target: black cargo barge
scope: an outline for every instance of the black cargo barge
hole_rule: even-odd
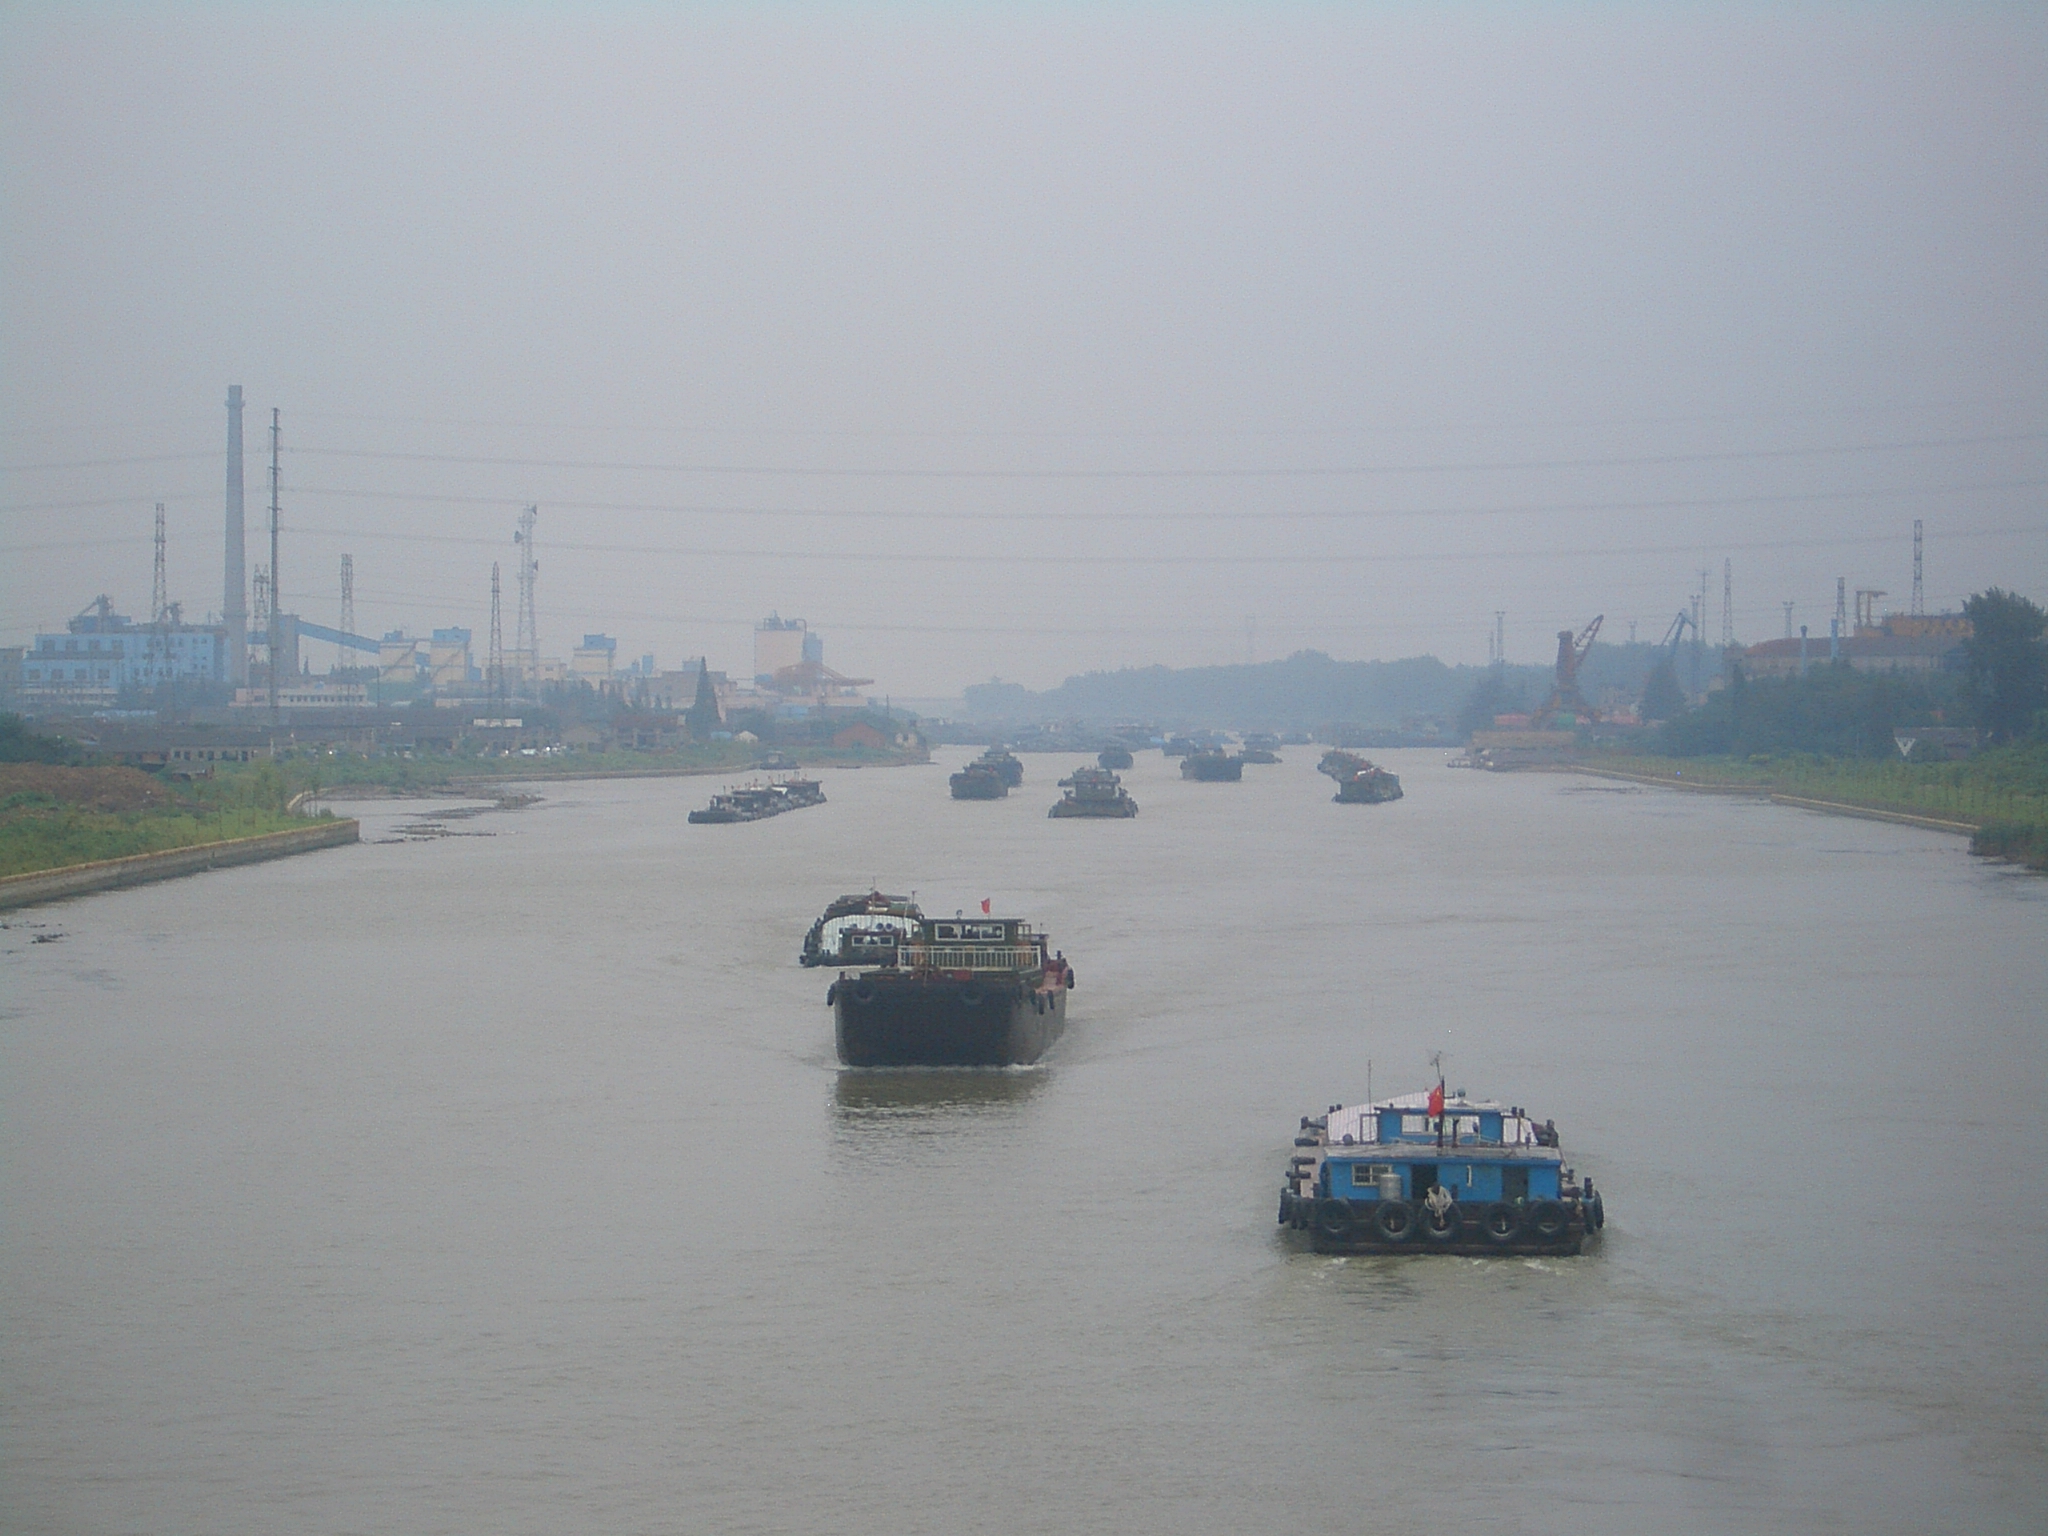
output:
[[[869,970],[842,970],[825,995],[834,1012],[836,1049],[842,1063],[855,1067],[910,1066],[989,1067],[1024,1065],[1037,1061],[1062,1034],[1074,974],[1061,955],[1021,919],[919,919],[902,941],[885,951],[843,952],[844,959],[867,963]]]

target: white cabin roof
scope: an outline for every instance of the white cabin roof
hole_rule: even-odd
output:
[[[1328,1113],[1326,1141],[1333,1154],[1347,1145],[1377,1144],[1379,1112],[1386,1110],[1400,1111],[1404,1117],[1428,1115],[1430,1093],[1426,1090],[1353,1106],[1337,1106]],[[1502,1145],[1536,1145],[1536,1123],[1525,1113],[1517,1114],[1496,1100],[1473,1100],[1461,1094],[1445,1094],[1444,1117],[1457,1122],[1460,1134],[1476,1137],[1480,1112],[1502,1115]],[[1404,1126],[1404,1130],[1421,1131],[1425,1126]]]

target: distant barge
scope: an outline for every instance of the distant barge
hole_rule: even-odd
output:
[[[953,799],[988,800],[1006,798],[1009,789],[1022,784],[1023,772],[1021,761],[1006,750],[992,746],[960,771],[950,776],[949,785]]]
[[[690,812],[687,819],[690,824],[726,824],[757,821],[787,812],[825,803],[823,788],[818,781],[798,778],[762,785],[749,785],[714,795],[707,808]]]
[[[1202,749],[1183,756],[1180,771],[1184,779],[1205,782],[1241,782],[1245,760],[1242,756],[1234,756],[1217,749]]]
[[[1069,777],[1058,782],[1065,792],[1062,799],[1049,810],[1048,816],[1053,819],[1086,818],[1130,818],[1138,815],[1139,805],[1122,786],[1118,775],[1106,769],[1082,766]]]
[[[1519,1107],[1446,1094],[1441,1087],[1361,1106],[1334,1105],[1322,1117],[1303,1117],[1283,1185],[1278,1218],[1282,1226],[1307,1235],[1315,1252],[1337,1254],[1415,1253],[1576,1255],[1604,1227],[1604,1202],[1590,1177],[1580,1182],[1564,1160],[1554,1125],[1539,1125]]]
[[[1339,791],[1333,798],[1336,803],[1353,804],[1387,803],[1402,798],[1403,793],[1399,778],[1391,772],[1349,752],[1333,750],[1325,753],[1317,769],[1337,781]]]

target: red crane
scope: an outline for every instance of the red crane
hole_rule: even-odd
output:
[[[1559,630],[1553,691],[1547,700],[1531,717],[1531,727],[1540,729],[1563,715],[1563,728],[1568,729],[1581,717],[1597,721],[1599,714],[1584,698],[1577,683],[1578,672],[1603,622],[1604,615],[1598,615],[1575,637],[1570,629]]]

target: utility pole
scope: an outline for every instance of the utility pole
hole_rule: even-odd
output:
[[[505,717],[505,661],[502,641],[500,564],[495,561],[492,565],[489,639],[487,668],[494,719],[501,720]]]
[[[152,683],[160,682],[170,669],[166,665],[169,649],[167,627],[169,608],[166,571],[166,511],[164,502],[158,500],[155,504],[153,586],[151,619],[152,633],[149,669]]]
[[[1910,611],[1915,617],[1924,614],[1923,569],[1923,520],[1915,518],[1913,526],[1913,559]]]
[[[534,531],[538,507],[530,504],[520,516],[515,541],[519,548],[518,584],[519,588],[519,609],[515,623],[515,650],[521,670],[521,695],[537,702],[540,696],[537,627],[535,612],[535,589],[538,564],[535,556]]]
[[[1495,610],[1495,616],[1492,659],[1495,665],[1504,667],[1504,610]]]
[[[151,624],[162,625],[168,605],[166,575],[166,510],[164,502],[155,502],[153,594]]]
[[[1835,614],[1835,633],[1838,638],[1848,633],[1848,616],[1846,578],[1838,575]]]
[[[340,560],[340,631],[345,634],[353,634],[355,622],[352,554],[343,553]],[[341,651],[337,647],[337,671],[341,665]]]
[[[1732,558],[1724,558],[1722,606],[1721,644],[1724,655],[1733,650],[1732,607]]]
[[[1706,611],[1709,571],[1703,568],[1700,572],[1700,587],[1692,602],[1692,624],[1693,628],[1691,654],[1692,693],[1695,700],[1700,697],[1702,689],[1703,637],[1703,621]]]
[[[1781,605],[1784,611],[1784,638],[1788,640],[1794,637],[1794,628],[1793,617],[1795,602],[1791,600],[1785,600]]]
[[[226,680],[231,687],[240,688],[248,686],[249,630],[246,583],[245,528],[245,490],[242,421],[242,387],[230,386],[227,403],[228,425],[225,494],[225,576],[222,621],[227,633]]]
[[[278,679],[282,646],[280,609],[281,589],[279,574],[280,508],[280,452],[281,412],[274,406],[271,433],[270,494],[270,609],[268,629],[270,709],[274,722],[279,710]]]

